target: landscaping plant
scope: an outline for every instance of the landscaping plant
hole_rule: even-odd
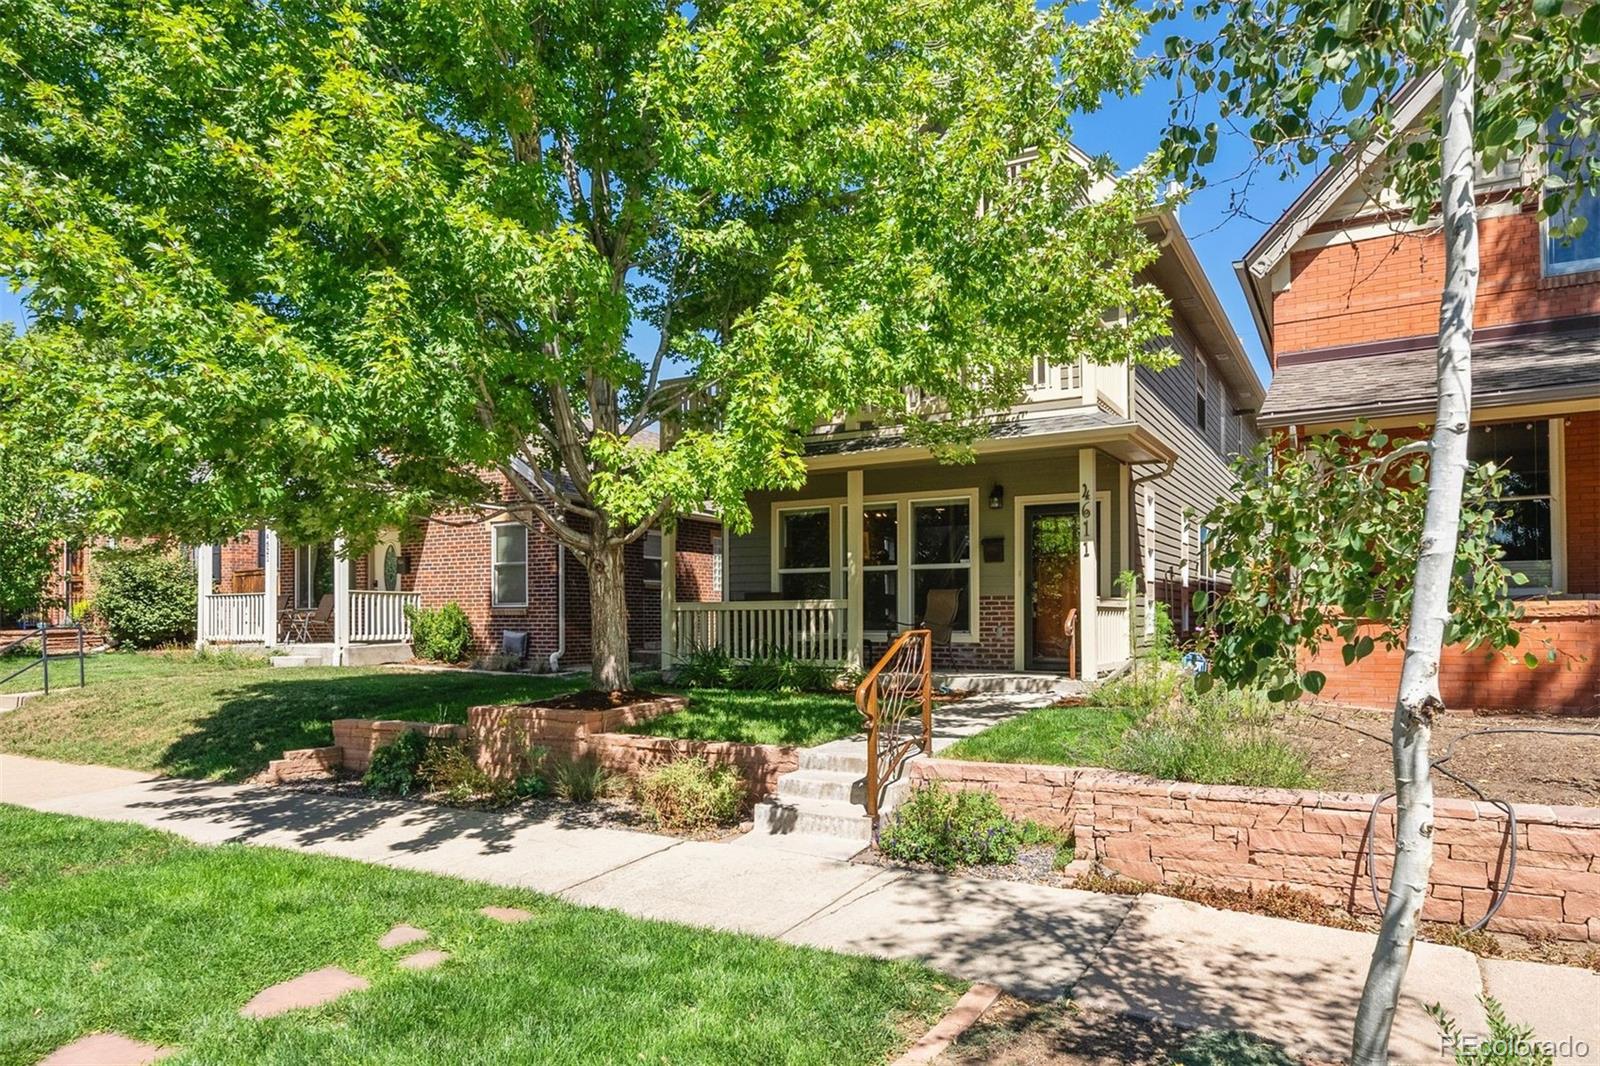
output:
[[[461,805],[477,801],[491,806],[508,802],[515,793],[515,782],[494,777],[480,767],[462,744],[454,742],[434,740],[429,744],[417,769],[417,776],[430,792],[449,804]]]
[[[136,648],[147,648],[170,643],[193,641],[197,614],[197,576],[194,568],[185,557],[156,545],[129,549],[99,549],[93,559],[96,588],[94,605],[104,631],[110,641]]]
[[[419,787],[419,771],[433,742],[422,733],[408,730],[374,751],[362,782],[366,788],[378,794],[400,796],[409,795]]]
[[[744,805],[747,790],[742,776],[732,766],[712,767],[706,758],[695,757],[676,760],[642,774],[637,784],[638,799],[645,812],[658,827],[673,832],[693,832],[735,824]]]
[[[693,688],[737,688],[743,671],[742,666],[720,647],[696,649],[674,660],[673,667],[675,684]]]
[[[1549,1042],[1538,1039],[1531,1025],[1516,1025],[1507,1018],[1502,1004],[1494,997],[1485,994],[1479,997],[1489,1026],[1489,1034],[1480,1038],[1463,1033],[1458,1024],[1438,1003],[1428,1004],[1426,1008],[1439,1030],[1444,1049],[1450,1051],[1457,1066],[1552,1066],[1554,1059]]]
[[[779,649],[752,660],[741,672],[735,687],[787,693],[833,691],[839,677],[839,669],[831,663],[802,659],[786,649]]]
[[[418,658],[447,663],[457,663],[465,660],[472,643],[471,624],[464,610],[456,602],[449,602],[436,609],[426,609],[406,605],[404,609],[412,628],[412,642],[414,652]]]
[[[1260,787],[1309,788],[1315,785],[1308,754],[1272,730],[1273,708],[1263,696],[1252,691],[1214,689],[1201,693],[1186,685],[1181,699],[1171,706],[1145,715],[1124,733],[1107,761],[1116,768],[1165,780]]]
[[[993,794],[975,790],[949,790],[937,782],[931,782],[913,791],[894,811],[880,833],[879,848],[883,854],[899,862],[931,864],[945,869],[982,864],[1005,864],[1014,860],[1024,838],[1022,829],[1005,815]]]
[[[579,758],[558,762],[550,770],[550,789],[560,798],[569,802],[584,804],[590,803],[609,794],[616,786],[615,776],[592,755],[586,755]]]
[[[1323,676],[1295,668],[1297,648],[1323,640],[1315,612],[1338,612],[1345,620],[1332,623],[1348,663],[1371,652],[1376,640],[1354,624],[1367,616],[1383,641],[1406,648],[1394,706],[1392,745],[1396,798],[1396,857],[1391,886],[1352,1035],[1351,1059],[1359,1066],[1387,1061],[1389,1039],[1432,868],[1434,811],[1430,748],[1432,721],[1446,709],[1438,680],[1444,644],[1514,646],[1505,610],[1506,574],[1485,534],[1493,509],[1462,502],[1469,483],[1468,436],[1472,420],[1472,346],[1479,278],[1478,175],[1531,160],[1538,216],[1557,238],[1581,235],[1587,219],[1570,208],[1581,194],[1600,191],[1600,170],[1589,157],[1600,112],[1593,57],[1600,40],[1600,4],[1556,1],[1424,0],[1407,4],[1345,0],[1162,0],[1158,18],[1187,9],[1205,31],[1199,38],[1169,37],[1161,67],[1178,89],[1166,145],[1167,163],[1180,180],[1197,184],[1216,153],[1220,123],[1201,119],[1200,110],[1216,107],[1222,122],[1248,131],[1258,160],[1290,172],[1313,165],[1382,165],[1384,209],[1401,208],[1414,226],[1441,225],[1444,253],[1434,380],[1436,400],[1429,438],[1401,443],[1366,431],[1344,439],[1332,474],[1285,461],[1293,477],[1247,483],[1239,505],[1225,504],[1213,561],[1233,572],[1234,592],[1224,600],[1226,650],[1212,664],[1229,681],[1265,679],[1279,697],[1321,689]],[[1438,101],[1409,129],[1403,102],[1417,90]],[[1530,191],[1519,186],[1509,196],[1520,203]]]

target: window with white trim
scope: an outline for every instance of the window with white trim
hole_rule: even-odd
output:
[[[1203,523],[1199,526],[1198,535],[1197,570],[1199,578],[1208,579],[1214,576],[1212,564],[1212,528]]]
[[[1558,275],[1600,270],[1600,196],[1590,190],[1568,202],[1544,224],[1543,262],[1545,275]],[[1547,134],[1552,157],[1548,164],[1547,181],[1552,192],[1575,182],[1592,185],[1600,149],[1600,129],[1581,135],[1564,113],[1558,112],[1548,121]],[[1575,226],[1580,231],[1574,234],[1569,232]]]
[[[660,587],[662,580],[662,533],[653,529],[646,532],[642,542],[643,572],[643,583],[648,587]]]
[[[786,509],[778,512],[778,590],[781,598],[799,600],[831,598],[833,581],[831,524],[833,509],[827,506],[809,508]]]
[[[1502,516],[1494,531],[1494,539],[1504,552],[1503,561],[1507,568],[1528,578],[1522,591],[1550,589],[1554,581],[1554,561],[1556,496],[1559,488],[1552,466],[1552,425],[1547,419],[1473,426],[1469,435],[1469,460],[1480,464],[1490,462],[1507,471],[1497,509]]]
[[[712,593],[715,599],[719,601],[723,600],[725,584],[724,571],[725,561],[724,557],[723,538],[721,532],[714,532],[710,534],[712,575]]]
[[[910,564],[914,613],[918,619],[925,616],[929,591],[936,589],[956,589],[960,592],[953,628],[956,632],[971,633],[973,625],[971,602],[975,581],[972,547],[973,531],[972,505],[968,499],[941,501],[917,501],[912,504],[912,556]]]
[[[863,505],[863,520],[862,569],[864,577],[863,610],[864,628],[869,631],[895,631],[903,620],[899,611],[899,506],[893,502]]]
[[[525,607],[528,603],[528,561],[527,526],[519,522],[494,524],[493,528],[492,607]]]

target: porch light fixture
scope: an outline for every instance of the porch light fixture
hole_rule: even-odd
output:
[[[1004,493],[1002,485],[996,483],[993,487],[988,497],[988,505],[990,509],[998,510],[1002,508]]]

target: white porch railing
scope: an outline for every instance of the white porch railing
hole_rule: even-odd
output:
[[[421,594],[415,592],[366,591],[351,591],[349,595],[350,607],[350,639],[355,642],[375,642],[408,641],[412,638],[411,627],[404,610],[406,606],[421,608]]]
[[[216,641],[251,642],[266,640],[266,622],[265,595],[261,593],[229,593],[225,594],[208,594],[201,597],[201,630],[205,639]]]
[[[1124,599],[1101,599],[1098,604],[1096,615],[1096,650],[1100,668],[1116,668],[1130,657],[1130,612],[1128,602]]]
[[[679,657],[716,647],[734,659],[744,661],[784,651],[799,659],[828,662],[844,662],[849,656],[846,600],[840,599],[819,600],[751,601],[732,603],[680,602],[673,609],[674,646]]]

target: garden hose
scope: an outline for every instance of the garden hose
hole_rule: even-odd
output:
[[[1505,838],[1509,846],[1503,845],[1508,855],[1505,875],[1484,915],[1466,930],[1471,932],[1483,929],[1502,906],[1513,887],[1517,861],[1516,816],[1514,808],[1508,801],[1487,796],[1477,784],[1444,767],[1454,757],[1456,745],[1469,738],[1505,734],[1529,734],[1585,737],[1600,739],[1600,731],[1572,730],[1529,727],[1492,727],[1463,733],[1450,741],[1440,756],[1430,762],[1430,768],[1466,787],[1481,801],[1494,805],[1504,812],[1507,822]],[[1362,843],[1366,856],[1366,872],[1375,909],[1382,915],[1386,902],[1379,895],[1374,849],[1376,824],[1382,804],[1397,795],[1391,791],[1378,796],[1369,813]],[[1325,715],[1313,714],[1314,718],[1331,723],[1381,742],[1392,749],[1392,740]]]

